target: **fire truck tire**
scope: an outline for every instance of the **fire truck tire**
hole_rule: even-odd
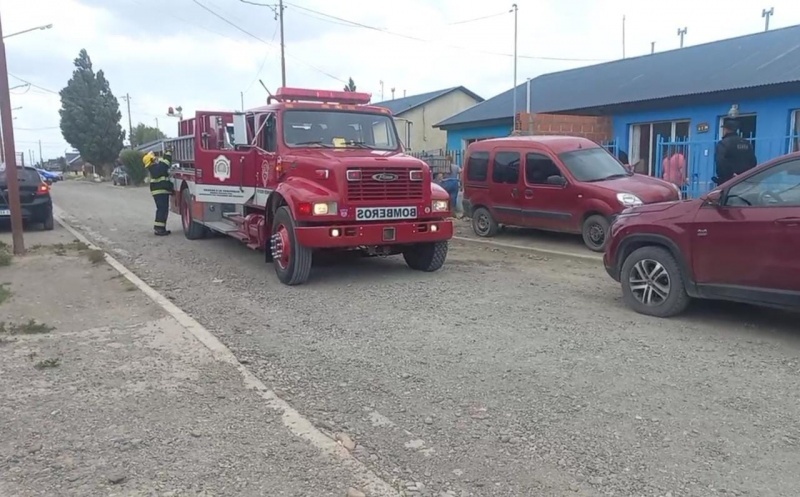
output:
[[[433,272],[439,270],[443,265],[446,259],[448,251],[448,242],[443,241],[439,242],[418,244],[407,249],[403,252],[403,256],[408,266],[412,269],[427,272]]]
[[[181,193],[181,217],[182,225],[185,237],[190,240],[194,240],[201,239],[207,236],[208,232],[206,227],[194,221],[191,214],[191,204],[192,202],[191,195],[188,189],[184,189]]]
[[[287,285],[297,285],[305,283],[308,279],[311,271],[313,251],[309,248],[299,245],[296,240],[295,224],[288,206],[281,206],[276,212],[272,224],[272,235],[269,249],[271,253],[277,277],[283,283]]]

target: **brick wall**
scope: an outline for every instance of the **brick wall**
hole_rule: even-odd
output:
[[[518,113],[518,128],[522,134],[545,135],[566,135],[583,137],[599,143],[613,139],[613,127],[611,118],[607,116],[586,116]]]

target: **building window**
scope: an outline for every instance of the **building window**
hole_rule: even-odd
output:
[[[789,152],[796,152],[800,151],[800,109],[797,109],[791,112],[791,119]]]
[[[675,142],[689,140],[690,120],[677,120],[672,121],[653,122],[631,125],[630,129],[629,152],[629,162],[637,173],[653,175],[655,168],[655,161],[657,157],[657,149],[659,138],[664,142]]]
[[[738,123],[740,136],[746,139],[753,140],[756,138],[756,132],[757,116],[754,112],[749,114],[741,114],[735,119]],[[726,116],[721,116],[719,120],[719,139],[723,136],[723,128],[724,121],[729,118]]]

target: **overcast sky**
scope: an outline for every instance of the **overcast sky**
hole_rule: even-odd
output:
[[[96,70],[103,69],[117,98],[130,93],[133,124],[157,125],[170,136],[175,136],[176,120],[165,115],[168,106],[181,106],[188,112],[198,109],[239,109],[243,91],[245,108],[263,104],[266,94],[258,81],[259,77],[272,91],[280,85],[279,32],[273,11],[238,0],[0,0],[4,35],[51,23],[52,29],[27,33],[5,39],[12,88],[28,81],[38,86],[12,89],[15,132],[17,151],[38,153],[39,139],[45,159],[59,157],[69,148],[58,128],[59,92],[71,75],[74,59],[82,48],[87,49]],[[391,98],[391,87],[396,97],[462,85],[488,99],[513,85],[513,14],[508,12],[513,2],[448,0],[286,0],[287,85],[340,90],[351,76],[360,91],[372,92],[374,101]],[[658,52],[679,47],[678,27],[687,27],[686,46],[763,31],[762,8],[776,8],[769,27],[774,29],[800,23],[800,3],[796,0],[729,1],[715,0],[673,0],[666,2],[631,0],[519,0],[519,84],[529,77],[622,57],[622,16],[626,16],[626,57],[648,54],[653,40]],[[124,129],[128,118],[124,100],[120,99]],[[252,0],[256,3],[274,3],[278,0]]]

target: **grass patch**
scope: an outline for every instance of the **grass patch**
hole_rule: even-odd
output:
[[[53,331],[55,328],[43,323],[39,323],[32,319],[31,319],[26,323],[17,324],[2,322],[0,322],[0,334],[13,335],[23,335],[44,334]]]
[[[62,256],[66,255],[70,252],[77,252],[82,253],[90,249],[89,248],[88,245],[82,242],[76,240],[69,243],[60,243],[54,244],[50,246],[55,254]]]
[[[9,284],[7,283],[2,283],[4,284],[0,284],[0,304],[2,304],[8,300],[12,295],[12,291],[8,288]]]
[[[102,250],[96,249],[92,249],[94,250],[90,250],[86,253],[87,257],[92,264],[97,264],[105,260],[105,254]]]
[[[12,255],[10,251],[5,247],[0,247],[0,267],[10,266],[12,262]]]
[[[59,366],[61,362],[59,358],[50,358],[38,362],[33,366],[37,369],[42,369],[55,368]]]

